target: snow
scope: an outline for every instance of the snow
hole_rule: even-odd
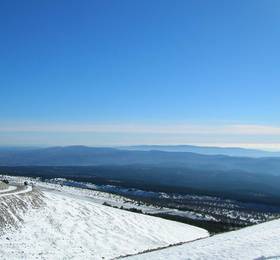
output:
[[[156,259],[158,260],[163,259],[208,259],[265,259],[280,259],[280,220],[276,220],[242,229],[240,230],[226,233],[200,240],[173,247],[135,256],[129,258],[137,260],[138,259],[144,260],[147,259],[151,260]]]
[[[11,224],[14,217],[16,223],[23,221],[17,229],[9,230],[0,237],[0,259],[111,259],[122,256],[133,259],[239,259],[280,259],[280,220],[276,220],[235,231],[209,237],[208,231],[196,227],[166,220],[108,207],[101,205],[105,201],[115,205],[121,205],[134,202],[121,196],[104,192],[68,187],[36,181],[34,190],[30,186],[22,194],[17,190],[12,191],[8,194],[0,194],[0,202],[8,213],[12,212]],[[27,204],[36,196],[41,196],[39,200],[42,206],[36,209],[24,204],[24,210],[17,210],[15,205],[9,210],[9,202],[15,201],[20,205],[21,200]],[[174,246],[171,245],[187,242],[182,245]],[[153,252],[145,253],[140,253],[147,250]],[[23,179],[17,179],[22,184]]]
[[[32,191],[32,187],[30,186],[26,186],[28,187],[18,190],[16,189],[18,188],[14,186],[10,186],[9,189],[7,189],[4,191],[8,193],[0,194],[0,197],[3,197],[11,195],[17,195],[27,193],[31,191]],[[14,192],[9,192],[9,191],[13,191]],[[16,191],[14,191],[15,189]]]
[[[0,190],[0,194],[3,193],[9,192],[18,189],[16,188],[18,187],[9,185],[6,189]]]
[[[209,236],[208,231],[196,227],[162,219],[117,209],[101,205],[93,202],[87,197],[82,197],[81,194],[75,195],[73,191],[71,194],[63,191],[44,189],[42,193],[44,205],[38,209],[31,209],[26,213],[22,215],[23,223],[19,229],[7,231],[0,239],[0,259],[109,259],[130,254],[134,254],[146,250],[170,245],[193,240]],[[26,194],[17,194],[13,196],[24,199]],[[33,191],[29,190],[31,195]],[[22,214],[19,210],[18,214]]]

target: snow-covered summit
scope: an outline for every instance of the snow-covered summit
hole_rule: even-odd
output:
[[[235,259],[241,260],[245,259],[251,260],[280,259],[280,220],[276,220],[249,227],[236,231],[225,233],[196,241],[173,247],[131,257],[131,259],[147,259],[151,260],[155,259],[157,260],[174,259],[178,260],[193,259],[205,259],[209,260],[213,259]]]
[[[209,235],[206,230],[192,226],[180,223],[117,209],[95,203],[90,197],[82,196],[78,188],[76,195],[73,188],[70,193],[62,189],[58,190],[52,186],[52,189],[42,188],[36,188],[29,190],[25,193],[11,193],[8,195],[0,198],[0,203],[2,207],[7,209],[7,215],[12,212],[11,219],[15,218],[17,223],[16,228],[9,228],[0,238],[0,259],[111,259],[118,257],[179,243],[203,238]],[[33,207],[34,201],[41,202],[42,207]],[[33,192],[38,197],[34,200]]]
[[[280,220],[276,220],[239,230],[209,237],[208,231],[196,227],[145,215],[125,211],[102,205],[104,201],[112,203],[123,203],[123,197],[103,192],[62,186],[56,184],[44,183],[34,180],[27,180],[35,186],[11,186],[0,194],[0,209],[2,213],[0,219],[0,259],[112,259],[122,257],[134,259],[244,259],[280,259]],[[23,183],[26,178],[8,178],[12,182],[16,181]],[[5,222],[10,227],[5,229]]]

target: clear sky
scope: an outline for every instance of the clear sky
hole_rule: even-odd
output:
[[[87,145],[152,144],[197,144],[270,148],[280,149],[280,0],[236,0],[232,1],[198,0],[108,0],[104,1],[84,0],[1,0],[0,5],[0,145],[54,145],[83,144]]]

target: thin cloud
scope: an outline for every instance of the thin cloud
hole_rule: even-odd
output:
[[[280,127],[276,126],[244,124],[183,124],[147,124],[133,123],[90,124],[86,123],[80,124],[67,123],[63,124],[51,123],[7,123],[0,126],[0,145],[62,145],[77,144],[93,146],[105,146],[145,144],[163,144],[167,145],[190,144],[204,146],[237,147],[265,149],[266,150],[280,150]]]
[[[280,135],[280,127],[276,126],[242,124],[228,125],[206,125],[184,124],[113,124],[49,124],[45,123],[35,124],[17,124],[2,124],[0,127],[0,132],[51,132],[80,133],[84,132],[101,133],[133,133],[170,134],[188,134],[211,135]]]

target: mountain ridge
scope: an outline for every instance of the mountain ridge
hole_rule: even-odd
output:
[[[0,166],[75,166],[122,165],[150,165],[166,167],[172,166],[178,166],[196,169],[219,170],[228,171],[237,170],[246,172],[276,175],[280,175],[280,158],[276,157],[263,157],[259,158],[241,157],[236,157],[225,155],[207,155],[189,152],[172,152],[156,150],[141,151],[139,150],[128,150],[113,148],[77,146],[70,146],[66,147],[52,147],[32,150],[0,152]]]
[[[256,149],[243,148],[239,147],[229,147],[207,146],[185,145],[135,145],[131,146],[123,146],[118,147],[119,149],[132,150],[137,150],[146,151],[153,150],[173,152],[190,152],[208,155],[224,155],[242,157],[252,157],[256,158],[265,157],[280,157],[280,152],[274,151],[268,151]]]

